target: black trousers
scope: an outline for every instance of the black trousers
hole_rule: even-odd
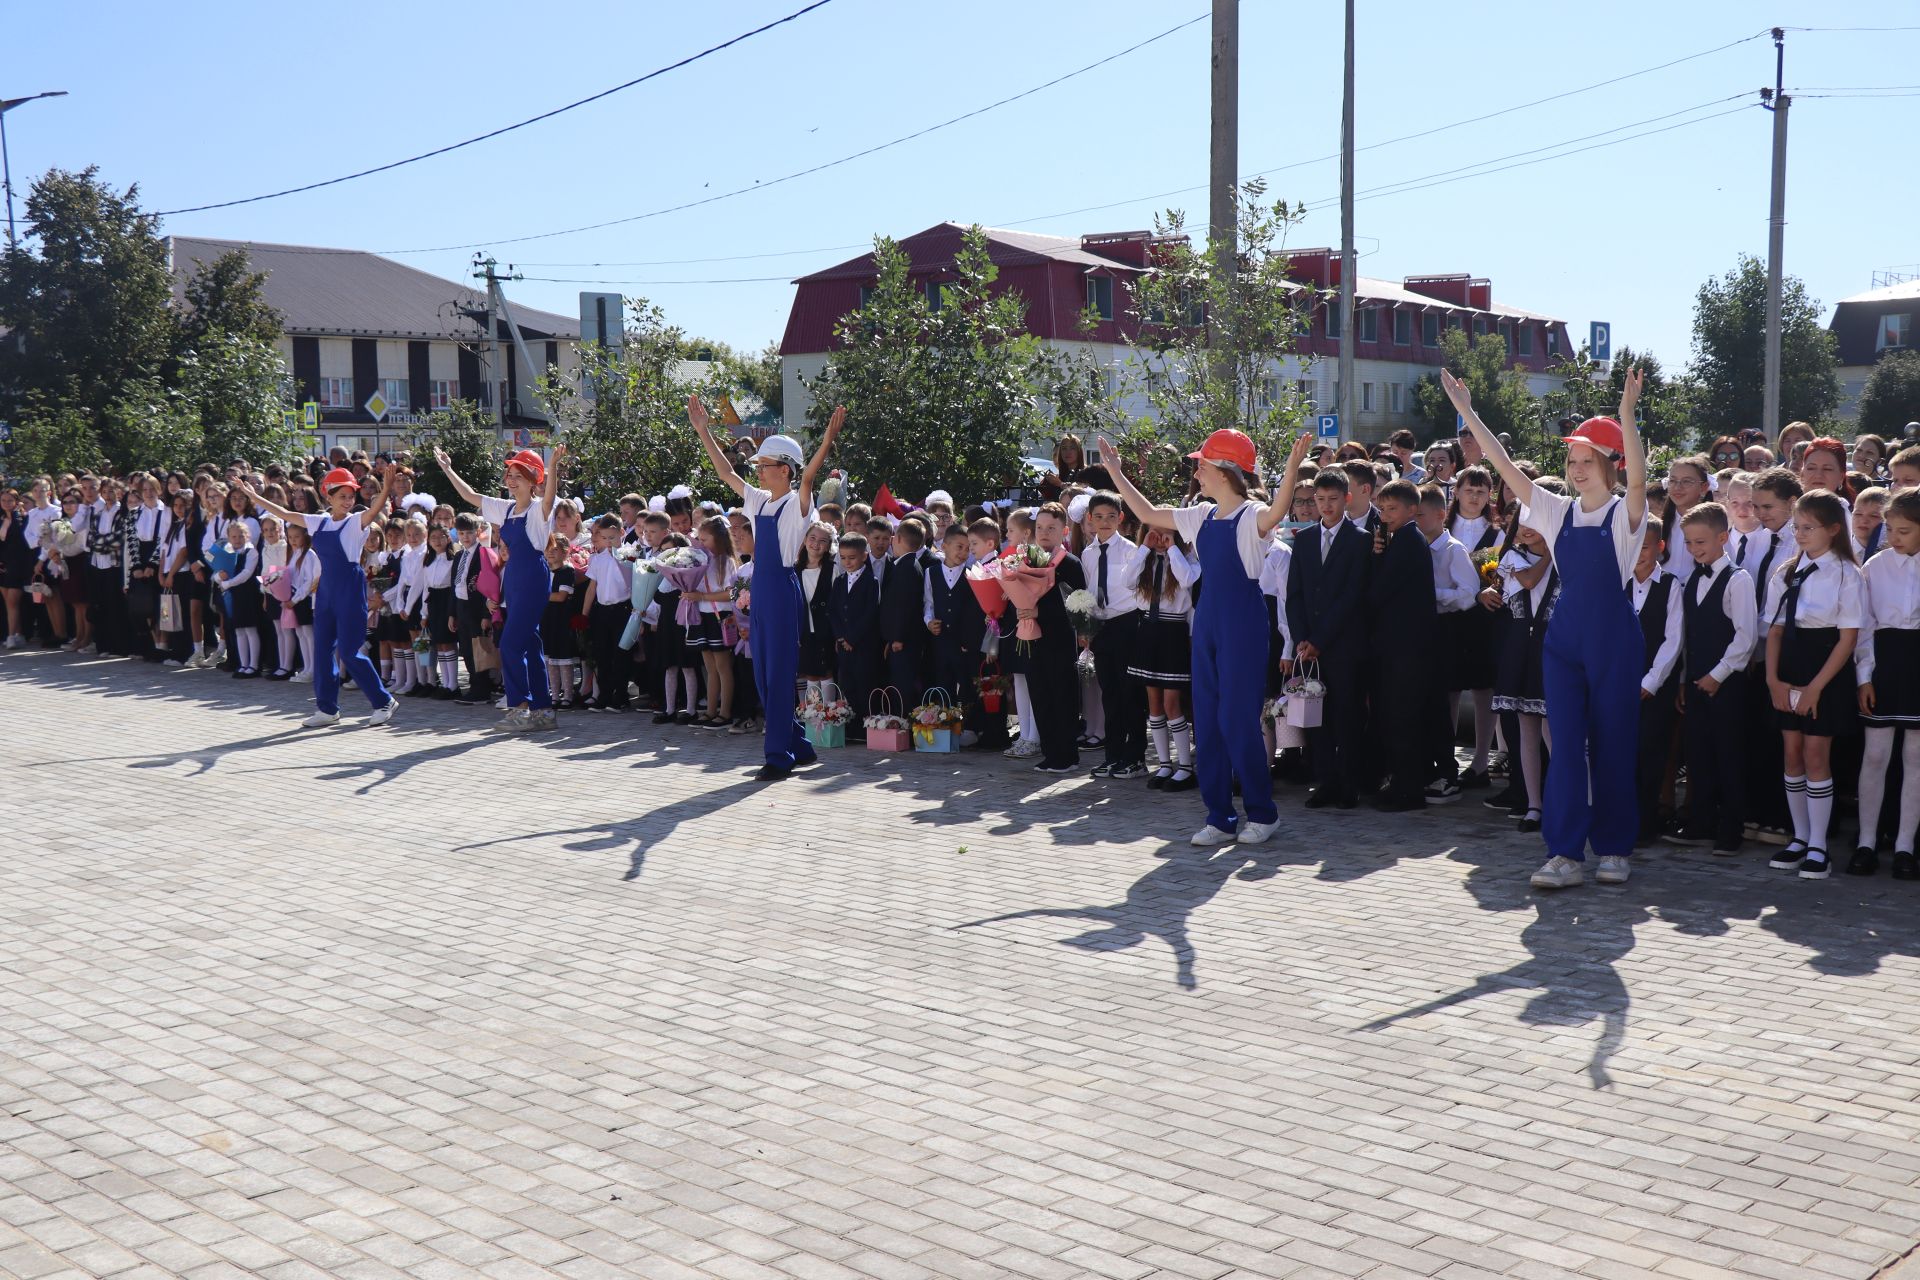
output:
[[[1670,679],[1655,695],[1641,700],[1636,771],[1636,786],[1638,794],[1640,835],[1644,841],[1659,834],[1662,818],[1659,807],[1660,794],[1664,786],[1668,744],[1671,740],[1676,708],[1677,679]]]
[[[1035,643],[1028,665],[1028,685],[1042,748],[1042,764],[1071,768],[1079,763],[1077,740],[1080,717],[1080,688],[1076,670],[1078,647],[1071,635],[1062,639],[1045,638]]]
[[[1127,674],[1127,667],[1134,654],[1140,619],[1136,610],[1106,621],[1092,639],[1091,648],[1106,723],[1105,758],[1109,765],[1143,765],[1146,752],[1146,702],[1143,684]]]
[[[854,741],[865,741],[864,721],[871,714],[879,714],[879,706],[872,696],[878,682],[880,664],[877,655],[858,645],[853,650],[843,650],[835,643],[835,681],[853,713],[848,728],[848,739]]]
[[[1731,849],[1740,845],[1744,820],[1745,742],[1748,709],[1745,697],[1746,681],[1744,673],[1734,672],[1712,697],[1693,685],[1686,690],[1683,732],[1688,775],[1688,832],[1713,838],[1716,848]]]
[[[1789,828],[1791,820],[1784,788],[1784,739],[1775,722],[1770,693],[1766,684],[1764,663],[1749,668],[1744,682],[1746,686],[1741,696],[1745,709],[1744,725],[1747,748],[1743,756],[1746,784],[1742,793],[1746,820],[1768,827]]]
[[[1324,655],[1318,660],[1327,692],[1322,706],[1322,725],[1308,732],[1315,787],[1338,798],[1358,799],[1366,769],[1362,751],[1366,736],[1365,692],[1359,667],[1351,661]]]
[[[483,634],[481,624],[488,611],[486,599],[476,593],[465,600],[455,599],[454,610],[457,622],[456,635],[456,647],[468,676],[470,689],[478,693],[493,689],[493,671],[476,671],[473,641]],[[321,660],[321,655],[316,654],[316,661]]]
[[[922,654],[923,646],[910,638],[902,643],[902,648],[896,651],[889,642],[886,646],[885,661],[886,683],[897,690],[906,707],[910,709],[918,705],[923,691],[921,682]]]
[[[588,635],[595,666],[597,700],[601,705],[624,708],[629,705],[629,686],[631,675],[630,652],[619,647],[619,641],[631,616],[631,607],[628,602],[604,603],[595,601],[589,615]]]
[[[1435,681],[1424,679],[1425,667],[1416,654],[1391,655],[1378,663],[1379,677],[1374,684],[1372,705],[1380,751],[1380,771],[1390,778],[1392,799],[1422,799],[1425,785],[1431,780],[1434,721],[1430,699]]]
[[[124,655],[130,653],[127,612],[120,570],[116,567],[104,569],[90,565],[87,583],[92,634],[102,652]]]

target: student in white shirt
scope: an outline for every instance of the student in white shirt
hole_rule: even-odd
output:
[[[1197,785],[1193,768],[1192,735],[1184,704],[1191,686],[1193,589],[1200,576],[1200,565],[1175,531],[1151,527],[1146,531],[1133,591],[1144,604],[1127,675],[1142,682],[1146,694],[1148,732],[1155,748],[1157,767],[1147,784],[1150,789],[1188,790]],[[1284,577],[1276,589],[1284,597]]]
[[[619,645],[631,615],[632,562],[619,558],[615,549],[622,545],[623,530],[618,518],[604,514],[595,520],[591,529],[592,551],[587,568],[583,609],[588,618],[588,640],[595,660],[596,678],[595,696],[588,706],[590,712],[621,712],[630,708],[628,651]]]
[[[1890,497],[1884,513],[1884,545],[1862,570],[1866,609],[1854,656],[1866,745],[1859,781],[1859,845],[1848,867],[1849,874],[1870,875],[1877,869],[1876,840],[1896,731],[1904,729],[1893,872],[1894,879],[1920,879],[1920,866],[1915,853],[1916,828],[1920,826],[1920,490],[1904,490]]]
[[[1627,591],[1641,630],[1644,658],[1641,684],[1639,754],[1636,770],[1639,790],[1639,844],[1649,843],[1661,833],[1663,793],[1670,782],[1666,767],[1677,709],[1679,660],[1683,636],[1683,600],[1675,578],[1660,568],[1663,552],[1661,528],[1651,524],[1641,547]]]
[[[1688,819],[1681,831],[1666,838],[1681,845],[1712,845],[1715,855],[1730,856],[1740,851],[1744,816],[1744,684],[1749,657],[1758,638],[1752,582],[1727,554],[1730,524],[1725,508],[1716,502],[1701,502],[1681,517],[1680,528],[1693,569],[1684,581],[1684,673],[1680,696],[1684,708],[1685,756],[1688,773]]]
[[[1094,604],[1093,617],[1101,624],[1087,646],[1092,651],[1104,718],[1104,762],[1092,770],[1093,776],[1127,780],[1145,774],[1147,714],[1143,687],[1125,673],[1135,648],[1135,632],[1139,624],[1139,601],[1131,585],[1137,570],[1138,546],[1119,532],[1125,514],[1118,496],[1100,491],[1088,499],[1085,520],[1089,539],[1079,557]]]
[[[1797,869],[1802,878],[1825,879],[1830,870],[1826,841],[1833,804],[1832,737],[1849,727],[1857,713],[1852,655],[1865,614],[1861,573],[1853,558],[1847,509],[1834,493],[1818,490],[1802,495],[1794,510],[1795,554],[1777,570],[1767,644],[1767,680],[1779,728],[1784,734],[1785,784],[1794,837],[1769,863],[1776,869]]]
[[[1458,799],[1462,789],[1454,753],[1455,727],[1458,721],[1459,692],[1452,677],[1462,666],[1461,647],[1477,640],[1478,625],[1485,612],[1479,606],[1480,577],[1472,563],[1468,548],[1447,530],[1448,500],[1438,484],[1423,486],[1415,521],[1432,557],[1436,621],[1435,672],[1442,678],[1433,682],[1424,717],[1432,735],[1432,778],[1426,786],[1424,798],[1427,804],[1446,804]],[[1488,690],[1489,722],[1492,696]]]

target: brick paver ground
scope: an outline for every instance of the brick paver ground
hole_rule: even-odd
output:
[[[743,779],[758,742],[619,718],[571,716],[554,736],[495,740],[476,712],[409,701],[391,730],[296,731],[303,689],[23,653],[0,656],[0,771],[14,841],[0,861],[0,1276],[45,1277],[638,1277],[737,1280],[1219,1280],[1223,1277],[1871,1277],[1920,1236],[1920,931],[1916,885],[1839,878],[1817,885],[1699,852],[1649,854],[1627,888],[1538,895],[1524,885],[1538,847],[1475,805],[1408,818],[1285,810],[1284,837],[1257,855],[1188,849],[1198,800],[1078,779],[1045,780],[996,758],[835,754],[804,778],[767,789]]]

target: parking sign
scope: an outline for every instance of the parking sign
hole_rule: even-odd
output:
[[[1339,432],[1339,419],[1338,414],[1320,414],[1317,419],[1317,433],[1320,439],[1338,440]]]
[[[1611,360],[1611,345],[1610,324],[1606,322],[1592,322],[1590,329],[1589,359],[1602,364]]]

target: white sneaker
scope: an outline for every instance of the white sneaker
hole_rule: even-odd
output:
[[[392,719],[399,706],[397,700],[391,698],[387,704],[373,711],[366,722],[370,726],[381,726],[389,723]]]
[[[340,718],[338,713],[328,713],[317,710],[301,722],[302,727],[309,728],[327,727],[337,724]]]
[[[1235,835],[1209,824],[1190,836],[1190,844],[1197,847],[1213,847],[1235,842]]]
[[[7,636],[4,642],[4,649],[11,650],[22,647],[24,642],[22,637],[16,634]]]
[[[198,670],[204,665],[203,656],[199,651],[195,651],[181,664],[185,669]]]
[[[60,652],[74,653],[79,651],[81,647],[80,642],[76,639],[72,639],[60,646]]]
[[[1266,824],[1249,822],[1243,824],[1237,836],[1237,842],[1244,845],[1264,843],[1276,833],[1280,824],[1276,822]]]
[[[310,670],[302,670],[289,677],[289,681],[293,683],[298,683],[311,684],[313,679],[312,674]]]
[[[163,668],[182,669],[188,669],[192,667],[191,661],[184,661],[173,658],[169,658],[162,661],[161,665]]]
[[[492,727],[494,731],[503,733],[524,732],[531,728],[531,714],[527,707],[517,707],[505,712],[501,719]]]
[[[1042,746],[1038,740],[1023,738],[1018,741],[1004,753],[1007,757],[1017,759],[1031,758],[1042,754]]]
[[[528,729],[533,730],[549,730],[557,728],[557,714],[552,708],[529,712]]]
[[[1566,857],[1555,855],[1532,874],[1530,881],[1531,887],[1551,889],[1580,886],[1584,881],[1584,873],[1581,864]]]
[[[1600,884],[1622,884],[1627,882],[1630,876],[1630,859],[1625,856],[1603,856],[1598,859],[1595,879]]]

